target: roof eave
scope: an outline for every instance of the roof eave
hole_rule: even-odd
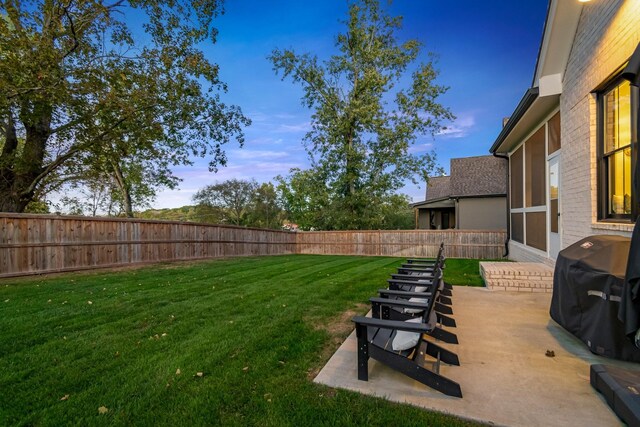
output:
[[[501,131],[496,140],[491,147],[489,151],[493,154],[497,152],[503,143],[512,131],[516,125],[529,109],[533,103],[538,98],[539,90],[537,87],[532,87],[527,90],[514,111]]]

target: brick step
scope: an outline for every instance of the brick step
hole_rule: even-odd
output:
[[[493,290],[531,292],[552,292],[553,286],[553,268],[541,263],[522,263],[500,262],[480,262],[480,273],[488,289]]]

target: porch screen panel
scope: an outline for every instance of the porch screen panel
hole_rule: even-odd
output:
[[[546,159],[545,152],[545,127],[543,126],[528,139],[525,143],[526,154],[525,155],[525,195],[526,207],[541,206],[545,206],[545,195],[546,191],[545,178],[545,163]]]
[[[558,112],[549,120],[548,125],[548,156],[555,152],[561,148],[561,130],[560,113]]]
[[[511,175],[510,180],[511,192],[510,196],[511,206],[512,209],[521,208],[523,207],[523,148],[521,147],[510,156]]]
[[[524,232],[523,213],[511,213],[511,239],[515,241],[520,243],[524,243]]]
[[[546,251],[546,212],[526,212],[526,245],[545,251]]]

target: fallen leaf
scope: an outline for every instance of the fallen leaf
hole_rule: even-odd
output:
[[[167,336],[167,333],[162,333],[161,337],[162,336],[163,337]]]
[[[107,407],[103,406],[102,406],[98,408],[98,413],[101,414],[105,414],[110,410]]]
[[[242,370],[246,372],[247,371],[249,370],[249,367],[247,366],[242,369]]]
[[[66,395],[65,395],[59,400],[64,401],[68,400],[69,396],[67,393]]]
[[[181,374],[181,370],[178,368],[176,371],[176,375],[180,375]]]
[[[555,357],[555,352],[552,350],[547,350],[545,354],[548,357]]]

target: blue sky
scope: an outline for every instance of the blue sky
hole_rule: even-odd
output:
[[[216,174],[208,172],[206,160],[196,158],[194,166],[174,168],[176,175],[183,179],[179,190],[160,192],[154,204],[155,208],[176,207],[191,204],[191,196],[202,186],[232,178],[254,178],[260,182],[271,181],[277,174],[286,174],[291,167],[308,167],[307,155],[302,145],[302,138],[309,128],[311,112],[301,105],[302,88],[277,76],[266,58],[274,48],[292,48],[299,53],[310,52],[322,58],[334,53],[334,38],[342,29],[348,5],[345,0],[302,1],[296,0],[227,0],[224,14],[215,22],[219,32],[217,44],[203,47],[208,57],[220,66],[221,79],[228,84],[228,92],[221,97],[226,103],[238,105],[254,123],[245,129],[246,142],[242,149],[235,143],[227,145],[228,165]],[[448,172],[450,158],[485,155],[501,128],[502,118],[510,114],[531,82],[548,4],[545,0],[497,1],[478,1],[396,0],[390,7],[391,14],[404,16],[403,28],[398,35],[401,40],[416,38],[424,44],[424,53],[432,52],[438,55],[439,83],[451,89],[439,100],[457,116],[449,131],[434,138],[428,135],[420,137],[414,151],[436,151],[439,163]],[[400,191],[417,201],[424,199],[424,185],[409,184]]]

